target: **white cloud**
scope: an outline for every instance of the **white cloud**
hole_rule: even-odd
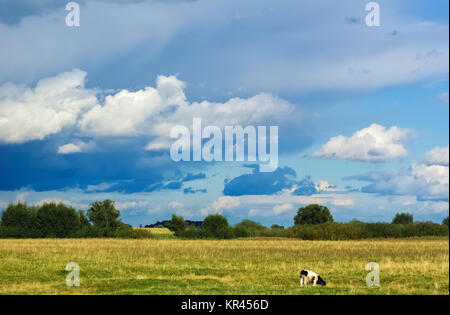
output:
[[[350,207],[355,205],[354,201],[351,199],[336,199],[334,200],[333,201],[333,205],[337,206],[346,207]]]
[[[233,98],[221,103],[205,101],[191,103],[187,101],[184,91],[186,84],[174,76],[158,76],[155,88],[149,87],[136,91],[121,90],[115,94],[106,96],[102,105],[95,95],[96,91],[84,88],[86,73],[80,70],[75,70],[40,80],[35,89],[26,88],[10,84],[6,84],[0,87],[0,141],[18,143],[44,138],[49,135],[61,132],[64,127],[75,127],[78,134],[93,137],[146,136],[153,139],[146,145],[145,150],[159,150],[168,148],[171,142],[169,137],[171,128],[176,125],[192,126],[192,118],[201,116],[203,125],[214,125],[222,128],[227,125],[246,125],[267,122],[275,123],[288,120],[294,109],[294,105],[271,94],[263,93],[247,98]],[[58,154],[65,154],[90,151],[96,146],[94,142],[75,141],[59,147]]]
[[[217,210],[224,209],[232,209],[238,206],[239,206],[240,202],[239,198],[235,197],[228,196],[224,196],[219,198],[213,203],[213,208]]]
[[[8,83],[0,86],[0,141],[8,143],[20,143],[32,140],[41,140],[50,135],[58,133],[65,127],[73,126],[76,123],[79,116],[83,111],[93,106],[98,102],[94,91],[85,89],[84,84],[86,73],[77,69],[70,72],[65,72],[53,77],[46,78],[39,81],[35,88],[29,88],[19,85]]]
[[[95,185],[87,185],[86,189],[84,190],[87,192],[97,192],[104,191],[108,190],[118,184],[118,182],[102,182],[102,183]]]
[[[329,181],[319,181],[315,186],[317,192],[323,192],[327,191],[328,192],[333,191],[337,191],[336,187],[328,182]]]
[[[177,201],[173,201],[169,203],[169,205],[171,208],[175,208],[175,209],[179,208],[183,208],[183,204]]]
[[[210,214],[222,213],[223,210],[229,210],[237,208],[240,204],[240,200],[239,197],[223,196],[215,200],[212,205],[201,209],[201,213],[204,217]]]
[[[82,152],[81,148],[77,145],[70,143],[59,147],[57,153],[60,154],[66,154],[77,153]]]
[[[404,148],[403,143],[411,138],[411,131],[407,129],[403,129],[396,126],[389,128],[376,124],[372,125],[356,132],[349,138],[341,135],[331,138],[321,149],[314,153],[314,157],[344,159],[358,161],[379,162],[406,157],[408,154],[406,149]]]
[[[158,151],[170,148],[171,143],[167,140],[152,140],[145,146],[145,150],[150,151]]]
[[[424,160],[424,163],[428,165],[437,165],[448,166],[449,164],[449,148],[448,146],[446,147],[437,147],[426,153]]]
[[[161,115],[163,110],[167,110],[169,105],[185,105],[185,98],[183,90],[184,83],[173,76],[168,77],[158,76],[156,88],[148,87],[144,89],[133,92],[126,90],[122,90],[115,94],[107,96],[103,105],[98,104],[83,116],[79,123],[79,128],[87,134],[101,136],[132,136],[136,135],[149,134],[151,131],[150,119],[155,119]]]
[[[115,206],[118,210],[122,211],[137,210],[142,210],[149,207],[151,202],[147,201],[139,200],[141,201],[121,201],[115,202]]]
[[[171,142],[169,137],[171,128],[176,125],[192,126],[193,117],[201,117],[203,126],[214,125],[222,128],[227,125],[246,125],[268,121],[275,122],[288,119],[290,114],[294,110],[294,106],[288,102],[265,92],[246,99],[238,98],[233,98],[223,103],[217,103],[206,101],[189,103],[184,93],[185,83],[174,76],[158,76],[155,88],[150,87],[134,92],[123,90],[114,95],[107,96],[104,104],[96,106],[83,115],[78,125],[85,135],[94,136],[130,136],[143,135],[155,138],[146,145],[145,150],[161,150],[169,147]]]
[[[273,214],[276,215],[284,213],[289,211],[293,209],[293,205],[288,203],[283,203],[285,204],[276,205],[273,209]]]
[[[75,143],[70,143],[60,146],[57,151],[58,154],[68,154],[86,152],[91,151],[95,146],[95,142],[91,141],[87,143],[80,141],[79,141]]]
[[[448,200],[449,192],[449,171],[448,160],[442,158],[441,151],[445,152],[445,148],[436,148],[426,153],[424,161],[427,163],[422,162],[418,163],[413,163],[407,171],[399,172],[376,172],[366,175],[349,177],[349,179],[357,179],[370,182],[372,183],[362,188],[363,192],[372,193],[376,193],[388,195],[412,195],[421,200]],[[445,153],[448,155],[448,151]]]

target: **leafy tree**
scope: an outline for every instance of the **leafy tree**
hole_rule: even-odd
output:
[[[88,218],[86,216],[82,210],[78,210],[78,214],[81,228],[90,227],[91,225]]]
[[[113,201],[109,200],[104,200],[103,202],[99,201],[92,203],[90,207],[87,211],[87,216],[96,228],[102,228],[111,229],[119,227],[124,224],[119,220],[120,211],[116,209]]]
[[[305,207],[299,208],[297,214],[294,218],[294,225],[305,224],[320,224],[329,222],[333,222],[333,218],[328,208],[327,207],[315,204],[312,204]]]
[[[405,212],[406,213],[397,213],[393,219],[392,223],[395,224],[408,224],[413,223],[413,215]]]
[[[69,236],[80,227],[80,220],[79,215],[75,209],[71,207],[67,206],[62,203],[57,204],[55,203],[45,203],[38,209],[37,214],[37,221],[39,225],[39,228],[43,237],[67,237]]]
[[[445,226],[449,227],[449,216],[448,216],[442,221],[442,225],[447,225]]]
[[[174,232],[175,236],[182,236],[186,229],[187,225],[183,217],[173,214],[172,217],[172,219],[169,224],[169,229]]]
[[[228,223],[227,219],[223,216],[219,214],[213,215],[208,215],[205,219],[202,224],[202,229],[207,237],[218,238],[222,239],[227,238],[232,238],[232,231]]]
[[[273,230],[284,230],[284,226],[276,224],[272,224],[270,228]]]
[[[29,207],[24,203],[19,202],[16,204],[9,204],[7,208],[2,213],[2,226],[13,227],[25,229],[32,229],[34,230],[38,228],[36,219],[37,209],[36,207]]]

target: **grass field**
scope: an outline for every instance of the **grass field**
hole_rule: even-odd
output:
[[[188,240],[172,240],[74,239],[0,240],[0,294],[449,294],[449,238],[415,239],[341,241],[306,241],[287,239]],[[321,274],[328,283],[327,287],[299,287],[298,276],[300,268],[311,269]],[[368,262],[377,262],[380,267],[381,287],[367,287],[364,281],[368,272],[364,268]],[[66,274],[65,267],[68,262],[79,263],[81,286],[68,288],[65,283]]]

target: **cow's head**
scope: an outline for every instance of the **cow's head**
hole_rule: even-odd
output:
[[[321,285],[322,286],[326,286],[326,282],[319,276],[318,277],[317,284]]]

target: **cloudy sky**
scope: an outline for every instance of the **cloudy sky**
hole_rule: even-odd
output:
[[[80,1],[80,27],[66,26],[66,0],[0,0],[0,210],[16,200],[38,205],[47,201],[62,201],[84,210],[91,202],[108,198],[116,201],[124,222],[137,225],[168,219],[173,212],[190,219],[200,219],[211,213],[223,213],[232,224],[247,218],[266,224],[292,225],[295,212],[302,204],[319,203],[328,206],[336,220],[390,221],[396,212],[405,211],[413,213],[416,219],[440,222],[449,213],[449,3],[443,0],[415,0],[379,1],[381,27],[368,27],[365,22],[367,1],[357,0],[330,1],[258,0],[86,0]],[[192,126],[193,117],[200,117],[205,125],[279,126],[279,168],[272,172],[261,172],[257,162],[173,162],[169,154],[171,128],[176,125]]]

